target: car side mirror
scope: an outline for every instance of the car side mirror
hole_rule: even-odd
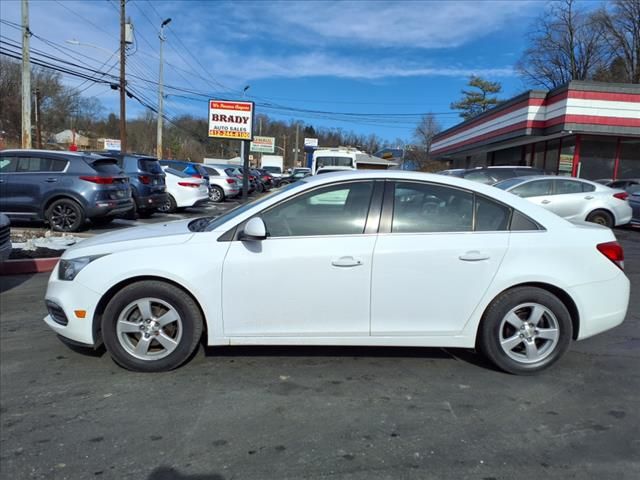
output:
[[[260,217],[254,217],[249,220],[245,225],[243,231],[239,235],[239,239],[242,241],[256,241],[263,240],[267,238],[266,227],[263,221]]]

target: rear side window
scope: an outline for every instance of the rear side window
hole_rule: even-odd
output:
[[[209,167],[203,167],[206,172],[211,176],[219,176],[219,174],[216,169]]]
[[[475,231],[503,231],[508,229],[511,212],[511,208],[476,194],[475,211]]]
[[[589,190],[584,190],[583,187],[592,187],[591,185],[576,181],[566,180],[555,180],[555,194],[568,194],[581,193],[584,191],[591,191]]]
[[[419,233],[442,232],[472,231],[473,211],[473,195],[469,192],[438,185],[406,182],[398,182],[395,187],[394,204],[391,232],[396,233]]]
[[[11,173],[16,171],[18,160],[16,157],[0,157],[0,173]]]
[[[100,160],[88,161],[92,168],[98,172],[105,174],[118,175],[122,173],[122,171],[116,159],[98,159]]]
[[[159,173],[163,173],[161,166],[157,159],[149,158],[138,159],[138,168],[143,171],[150,173],[158,174]]]
[[[30,173],[43,172],[50,171],[51,163],[51,159],[38,157],[19,157],[17,167],[17,172],[25,173],[29,172]]]

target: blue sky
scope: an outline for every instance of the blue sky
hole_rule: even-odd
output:
[[[128,72],[141,78],[129,77],[130,86],[155,105],[158,93],[152,82],[158,79],[158,30],[163,18],[173,18],[166,30],[165,59],[165,84],[190,91],[167,89],[166,112],[173,117],[186,113],[206,117],[207,96],[214,98],[239,98],[243,87],[250,84],[246,97],[257,102],[257,111],[279,119],[296,119],[315,126],[333,127],[364,134],[374,133],[392,143],[397,138],[410,140],[419,114],[434,111],[444,128],[461,121],[448,107],[457,98],[471,73],[502,83],[504,99],[527,89],[512,68],[526,46],[526,32],[545,6],[544,1],[410,1],[406,2],[237,1],[233,2],[128,0],[127,13],[135,27],[136,43],[128,50]],[[119,2],[115,0],[30,0],[30,30],[55,46],[33,37],[32,47],[118,76],[118,54],[119,24]],[[118,93],[107,86],[64,77],[66,83],[102,100],[107,112],[118,112]],[[20,1],[6,0],[0,3],[1,19],[20,23]],[[128,117],[140,116],[145,109],[134,100],[127,101]],[[0,30],[3,36],[19,41],[21,32],[2,23]],[[68,44],[69,39],[93,46]],[[372,116],[344,116],[345,112]]]

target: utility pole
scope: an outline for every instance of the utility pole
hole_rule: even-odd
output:
[[[163,129],[163,44],[165,40],[163,32],[165,26],[171,22],[171,18],[167,18],[162,22],[159,35],[160,43],[160,55],[159,78],[158,106],[157,129],[157,147],[156,156],[159,160],[163,158],[162,127]]]
[[[38,148],[42,150],[42,139],[41,122],[40,103],[41,105],[40,96],[40,91],[37,87],[34,93],[35,93],[35,111],[36,133],[36,143]]]
[[[283,141],[283,165],[287,165],[286,159],[287,157],[287,137],[286,135],[282,135]]]
[[[299,143],[299,122],[296,122],[296,127],[295,146],[294,167],[297,167],[298,165]]]
[[[248,156],[245,151],[245,144],[248,143],[244,140],[240,140],[240,151],[243,167],[243,178],[242,197],[243,201],[246,201],[248,197],[248,193],[249,171],[248,173],[249,165]],[[246,92],[250,87],[249,85],[244,87],[242,97],[245,98]]]
[[[261,137],[262,133],[262,116],[260,116],[259,119],[259,134]]]
[[[125,70],[126,37],[125,34],[125,6],[126,0],[120,0],[120,132],[121,152],[126,154],[127,148],[126,123],[126,93]]]
[[[31,92],[30,57],[30,49],[29,44],[31,33],[29,29],[29,11],[28,0],[22,0],[22,50],[22,118],[21,123],[22,127],[21,144],[23,149],[32,149],[31,122]]]

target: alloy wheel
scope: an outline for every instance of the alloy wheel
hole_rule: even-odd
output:
[[[54,206],[51,211],[50,220],[53,226],[61,230],[69,230],[78,221],[78,213],[74,208],[67,204],[62,203]]]

